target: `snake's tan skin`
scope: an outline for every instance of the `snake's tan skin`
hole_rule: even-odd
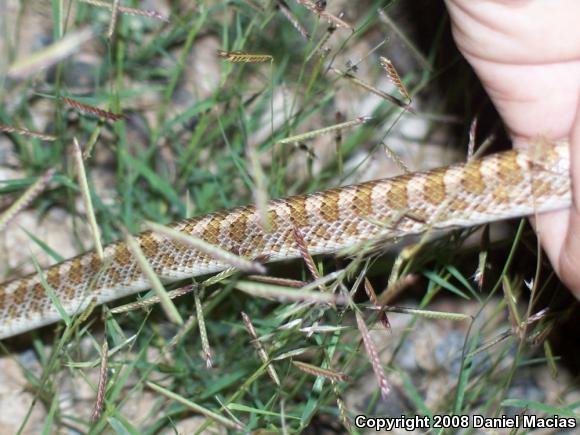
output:
[[[171,228],[195,236],[231,252],[250,258],[263,258],[274,261],[300,257],[294,229],[299,229],[311,254],[333,253],[366,240],[386,240],[437,229],[469,226],[569,207],[571,199],[568,144],[550,145],[533,145],[526,152],[508,151],[463,164],[304,195],[271,201],[268,205],[270,227],[268,233],[263,230],[261,217],[254,206],[241,207],[172,223]],[[105,246],[104,254],[105,262],[101,262],[95,252],[89,252],[43,270],[44,278],[69,314],[79,313],[94,299],[101,304],[150,288],[149,283],[124,241]],[[59,320],[59,316],[37,273],[0,285],[0,340]],[[147,259],[164,283],[226,270],[230,265],[189,247],[149,231],[136,237]]]

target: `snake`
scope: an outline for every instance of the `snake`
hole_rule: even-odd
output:
[[[518,150],[509,150],[445,167],[361,183],[303,195],[269,201],[265,208],[249,205],[173,222],[168,228],[192,236],[220,249],[248,259],[260,258],[268,262],[299,258],[302,252],[296,237],[298,231],[308,252],[313,255],[339,253],[358,244],[377,239],[387,241],[436,229],[462,228],[566,208],[571,204],[570,158],[568,144],[540,141]],[[102,258],[95,250],[88,252],[24,277],[0,284],[0,339],[11,337],[60,320],[62,311],[70,315],[81,313],[92,303],[103,304],[151,288],[151,281],[125,239],[104,246]],[[232,267],[231,263],[217,256],[156,231],[148,230],[134,237],[148,263],[163,284],[219,272]]]

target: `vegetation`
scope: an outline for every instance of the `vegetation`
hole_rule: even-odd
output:
[[[75,222],[70,235],[80,252],[95,246],[95,233],[104,244],[122,238],[124,228],[135,234],[145,221],[163,223],[251,202],[320,190],[361,179],[374,161],[400,154],[406,162],[404,144],[465,143],[473,114],[481,115],[479,138],[501,130],[459,55],[450,48],[445,13],[435,5],[436,15],[424,14],[424,4],[409,6],[388,1],[330,2],[249,0],[148,2],[161,10],[145,12],[137,1],[107,6],[91,0],[68,2],[54,0],[33,6],[24,1],[3,34],[7,65],[0,69],[0,123],[17,161],[18,178],[0,181],[0,226],[5,226],[25,208],[32,207],[40,220],[52,208],[65,208]],[[156,304],[113,313],[111,307],[97,308],[87,320],[30,334],[30,345],[43,370],[21,365],[34,399],[19,429],[24,433],[34,426],[32,409],[40,407],[46,412],[42,429],[46,434],[63,427],[83,433],[167,433],[246,432],[361,431],[352,425],[354,416],[539,414],[578,417],[577,405],[567,399],[573,387],[559,384],[558,394],[526,395],[514,387],[534,369],[560,370],[547,336],[575,308],[562,303],[564,296],[552,296],[548,310],[539,314],[538,295],[556,294],[560,285],[545,267],[525,221],[505,238],[490,236],[488,229],[460,231],[439,238],[425,237],[397,250],[370,246],[350,259],[317,258],[270,266],[261,281],[238,272],[207,277],[191,286],[192,292],[173,301],[185,324],[177,327]],[[38,29],[22,27],[27,15],[39,9],[50,26],[52,40],[41,49],[24,53],[17,37]],[[31,239],[56,261],[63,259],[59,250],[30,234]],[[86,174],[85,188],[73,151],[74,138],[79,142]],[[403,291],[413,296],[413,309],[379,305],[400,303]],[[339,294],[344,306],[319,299],[320,292]],[[72,406],[63,406],[63,388],[72,394]],[[97,232],[84,225],[93,215]],[[90,399],[74,394],[88,387]],[[4,353],[19,346],[8,340]],[[298,299],[287,289],[297,286]],[[185,281],[167,290],[193,284]]]

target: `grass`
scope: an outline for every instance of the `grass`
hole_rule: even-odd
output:
[[[314,280],[302,261],[270,268],[271,281],[250,285],[243,274],[229,272],[193,285],[194,294],[173,300],[184,325],[171,325],[159,307],[144,307],[120,314],[91,307],[97,313],[86,322],[72,321],[53,338],[33,331],[30,345],[43,370],[22,366],[33,400],[18,429],[25,433],[33,424],[33,409],[40,407],[47,413],[42,432],[65,428],[82,433],[128,433],[246,431],[298,433],[303,431],[358,432],[352,425],[354,415],[495,415],[514,411],[578,417],[578,404],[565,402],[574,385],[564,386],[548,405],[514,393],[513,382],[528,375],[530,367],[559,368],[550,349],[534,353],[526,339],[541,338],[555,326],[561,305],[535,323],[529,320],[534,311],[522,278],[535,275],[518,261],[523,252],[535,261],[536,246],[527,247],[523,221],[516,233],[504,239],[463,246],[472,231],[460,231],[433,241],[423,240],[398,252],[366,252],[348,263],[316,258],[310,268],[322,277]],[[405,26],[386,25],[376,10],[397,14],[391,1],[365,1],[342,18],[357,30],[328,30],[328,24],[297,2],[288,2],[291,11],[312,37],[307,41],[271,2],[240,1],[172,3],[169,22],[119,13],[112,40],[107,37],[112,12],[92,5],[54,0],[44,11],[56,41],[90,25],[94,37],[82,47],[93,56],[81,86],[71,54],[53,64],[63,49],[55,48],[27,60],[50,70],[2,69],[0,123],[53,134],[55,142],[9,133],[21,177],[0,182],[0,201],[13,202],[49,170],[57,170],[52,182],[32,203],[40,219],[50,208],[67,208],[75,223],[72,237],[80,252],[94,245],[76,201],[81,193],[69,148],[75,136],[83,147],[90,197],[103,242],[122,239],[124,227],[135,233],[145,221],[164,223],[237,205],[337,186],[365,170],[364,163],[380,155],[385,143],[406,135],[399,127],[409,118],[391,101],[371,96],[371,91],[330,71],[331,67],[346,71],[346,60],[359,64],[352,75],[373,86],[385,76],[378,59],[387,54],[394,64],[412,65],[398,72],[412,95],[426,100],[416,117],[425,120],[425,134],[419,140],[427,142],[445,125],[446,105],[474,106],[477,99],[468,75],[454,76],[454,86],[443,99],[432,98],[440,76],[457,71],[458,55],[445,56],[445,16],[434,20],[429,45],[416,45]],[[436,369],[403,364],[410,348],[435,330],[444,344],[447,332],[437,324],[462,331],[461,345],[444,347],[450,354]],[[368,310],[363,287],[372,298],[389,303],[400,293],[399,279],[413,273],[415,310],[389,315],[393,332],[384,331],[385,313]],[[62,103],[62,96],[126,116],[115,121]],[[310,138],[302,134],[363,116],[373,119],[350,128]],[[470,316],[458,316],[437,301],[469,300]],[[559,287],[554,278],[544,272],[534,280],[534,294]],[[18,41],[5,33],[4,47],[10,66],[17,63]],[[62,404],[63,389],[90,391],[90,399],[76,397],[69,409]],[[60,259],[59,249],[30,234],[30,239],[53,258]],[[38,121],[38,100],[51,102],[49,119]],[[429,396],[429,382],[445,382],[437,401]],[[263,63],[238,62],[244,54],[265,55]],[[484,277],[482,291],[470,276],[479,264]],[[463,117],[451,127],[467,132],[470,120]],[[98,170],[114,180],[104,189]],[[385,35],[399,43],[379,47]],[[229,54],[230,60],[218,57],[217,48]],[[296,135],[300,144],[282,142]],[[336,5],[329,3],[328,12],[337,13]],[[216,76],[199,72],[205,67]],[[33,30],[17,28],[21,35]],[[355,391],[365,394],[357,401]]]

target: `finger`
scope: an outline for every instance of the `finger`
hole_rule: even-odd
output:
[[[548,1],[514,0],[491,0],[485,1],[463,0],[445,0],[453,25],[453,33],[458,45],[466,55],[480,59],[486,59],[501,64],[538,64],[563,62],[576,60],[580,47],[580,26],[578,26],[578,17],[580,13],[580,2],[576,0],[552,0]]]
[[[570,138],[571,177],[572,187],[572,206],[568,209],[539,215],[533,223],[546,253],[560,278],[580,300],[580,101],[575,116],[575,121]]]

